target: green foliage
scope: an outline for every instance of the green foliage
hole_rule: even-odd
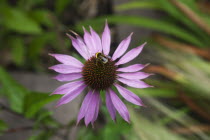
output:
[[[8,129],[8,125],[2,120],[0,120],[0,137],[2,135],[4,131]]]
[[[106,125],[106,127],[102,130],[100,135],[101,135],[104,140],[112,140],[110,139],[116,140],[120,140],[122,136],[130,133],[131,129],[131,125],[125,122],[122,119],[118,118],[118,122],[116,124],[112,121],[109,121]]]
[[[60,14],[71,4],[73,0],[56,0],[55,4],[56,8],[56,13],[59,14]]]
[[[94,133],[92,130],[88,129],[87,129],[83,127],[84,128],[81,128],[79,132],[78,137],[77,139],[80,140],[97,140],[98,138]]]
[[[34,10],[30,12],[30,17],[31,17],[38,23],[42,25],[44,25],[48,27],[53,27],[54,26],[50,17],[51,13],[49,12],[51,11],[39,9],[38,10]]]
[[[148,9],[152,8],[153,9],[157,9],[166,12],[169,16],[163,19],[162,22],[176,23],[180,23],[181,22],[186,26],[184,30],[187,31],[193,31],[196,36],[203,40],[203,44],[196,42],[191,41],[189,40],[185,40],[200,47],[206,47],[207,44],[209,44],[208,37],[206,33],[201,30],[198,26],[182,13],[184,12],[181,11],[174,5],[169,1],[167,0],[152,0],[146,1],[142,0],[144,1],[133,1],[123,4],[120,5],[116,7],[119,10],[127,10],[136,8],[143,9]],[[187,1],[181,1],[185,4],[199,15],[201,15],[201,13],[197,6],[195,1],[191,0]],[[151,22],[155,24],[157,23],[158,26],[162,26],[160,23],[158,23],[159,20],[154,21],[156,22]],[[148,21],[149,25],[147,26],[150,26],[151,21]],[[164,28],[159,31],[164,32]],[[183,37],[179,35],[177,35],[180,37]],[[153,29],[153,27],[149,28],[152,29]],[[170,28],[173,30],[173,27]],[[169,27],[167,30],[170,29]],[[165,24],[162,25],[164,26]]]
[[[19,113],[23,113],[23,109],[24,99],[27,94],[29,94],[29,91],[14,80],[13,79],[1,66],[0,69],[0,82],[2,86],[1,88],[3,88],[4,95],[7,96],[12,110],[13,110]]]
[[[175,120],[173,119],[184,118],[182,117],[186,116],[187,113],[190,112],[189,108],[185,107],[185,108],[177,110],[178,111],[173,111],[173,115],[172,113],[173,117],[174,118],[167,116],[159,120],[158,121],[159,124],[164,125],[169,124]]]
[[[174,108],[166,105],[155,99],[150,97],[151,98],[147,98],[149,102],[150,102],[153,107],[154,107],[159,111],[165,115],[169,118],[172,119],[177,122],[184,126],[193,132],[201,139],[202,139],[206,140],[210,138],[208,135],[201,131],[202,132],[197,132],[192,128],[189,126],[196,125],[196,124],[199,125],[199,124],[200,123],[195,120],[183,110],[182,110],[183,112],[181,116],[176,114],[180,114],[180,111],[175,110]],[[192,138],[194,137],[193,135]],[[196,139],[198,139],[197,137]]]
[[[162,6],[164,11],[175,19],[178,21],[176,22],[181,22],[186,25],[186,29],[187,28],[190,30],[194,31],[196,34],[197,35],[201,37],[203,41],[204,39],[206,44],[207,42],[208,44],[208,38],[197,25],[184,15],[181,11],[177,9],[177,7],[170,2],[165,0],[158,0],[160,6],[161,4]],[[192,7],[193,4],[191,0],[191,3],[190,0],[187,2],[190,3],[190,7]],[[196,8],[197,11],[197,6],[195,9],[195,5],[194,4],[194,11]],[[205,47],[204,45],[201,47]],[[193,3],[195,4],[195,2]]]
[[[178,75],[176,79],[173,80],[176,80],[179,84],[180,82],[180,86],[183,86],[184,89],[190,91],[190,92],[195,94],[194,96],[209,98],[210,98],[210,90],[208,86],[205,86],[209,84],[207,83],[210,83],[210,70],[209,72],[210,67],[210,63],[206,61],[203,60],[197,56],[193,54],[187,53],[169,52],[165,53],[167,52],[162,51],[162,56],[166,59],[167,59],[166,67],[178,73]],[[177,57],[177,59],[172,59],[175,57]]]
[[[141,97],[148,96],[160,97],[165,98],[172,97],[176,97],[177,95],[175,90],[168,89],[156,87],[155,88],[143,89],[128,88],[128,89],[136,94]]]
[[[11,52],[12,52],[13,61],[14,61],[16,65],[21,66],[23,66],[25,59],[26,53],[25,55],[26,51],[25,45],[24,43],[22,39],[22,38],[16,36],[12,36],[11,42],[9,42],[12,50]]]
[[[34,37],[31,41],[29,46],[28,47],[28,55],[30,62],[31,63],[27,62],[30,64],[33,64],[33,66],[38,66],[36,65],[40,64],[40,56],[45,46],[49,44],[55,44],[55,35],[51,32],[47,32],[39,36]]]
[[[35,119],[35,123],[34,128],[38,128],[44,126],[42,125],[46,125],[52,127],[58,127],[59,125],[52,117],[52,112],[46,111],[48,110],[43,109],[44,106],[49,103],[61,97],[58,95],[53,96],[49,96],[49,94],[30,91],[29,91],[25,88],[19,84],[1,67],[0,68],[0,84],[2,85],[0,89],[1,89],[0,94],[2,94],[7,97],[10,104],[11,110],[18,113],[20,115],[24,116],[29,119]],[[44,132],[36,136],[31,137],[31,139],[41,139],[46,140],[46,139],[51,137],[53,133],[49,130],[49,132]],[[0,133],[6,129],[7,129],[7,125],[2,121],[0,121]]]
[[[11,30],[17,31],[17,32],[21,33],[38,34],[42,32],[42,30],[37,22],[33,19],[28,16],[25,12],[20,9],[14,8],[12,7],[2,6],[0,7],[1,11],[0,12],[1,12],[3,19],[3,25],[7,28]]]
[[[105,140],[121,140],[123,136],[128,135],[131,137],[130,133],[131,131],[131,125],[126,122],[119,117],[117,122],[116,123],[111,120],[109,120],[106,124],[104,128],[100,128],[100,129],[96,131],[93,129],[87,129],[83,127],[79,133],[78,138],[80,140],[96,140],[100,139]]]
[[[144,9],[159,9],[163,8],[159,5],[158,4],[156,1],[146,0],[148,1],[133,1],[119,5],[118,5],[114,8],[119,11],[126,10],[141,9],[139,8]]]
[[[34,128],[38,128],[37,129],[41,126],[44,125],[54,128],[56,128],[60,126],[60,124],[52,117],[53,113],[52,111],[48,111],[47,109],[43,109],[43,108],[39,110],[33,117],[34,118],[36,118],[36,122],[35,123]]]
[[[43,5],[46,1],[44,0],[35,0],[37,1],[31,0],[20,0],[17,2],[17,6],[21,8],[22,9],[29,9],[34,7],[37,6]]]
[[[107,18],[109,23],[118,24],[124,24],[131,25],[139,27],[142,27],[155,30],[158,31],[169,34],[170,35],[174,35],[174,36],[190,43],[196,44],[196,45],[200,46],[204,46],[203,42],[197,39],[198,38],[188,31],[185,30],[179,27],[173,23],[171,23],[167,21],[162,21],[144,17],[136,16],[121,16],[113,15],[115,16],[110,16],[98,18],[90,20],[77,24],[77,30],[81,30],[81,28],[80,27],[84,25],[84,26],[93,25],[93,27],[99,30],[99,25],[104,25],[101,23],[104,23],[104,19]]]
[[[53,133],[53,132],[48,131],[50,132],[46,131],[42,131],[44,132],[40,132],[38,135],[34,135],[28,138],[28,140],[48,140],[52,137]]]
[[[61,45],[57,42],[59,42],[58,32],[61,32],[59,28],[58,31],[55,31],[55,25],[61,26],[59,25],[61,24],[57,21],[56,17],[50,10],[38,8],[39,6],[44,4],[46,2],[42,0],[34,1],[30,0],[24,1],[26,0],[21,0],[17,2],[17,5],[10,5],[9,2],[3,1],[0,2],[0,17],[1,15],[0,23],[1,27],[0,40],[2,43],[1,47],[7,54],[13,58],[7,60],[6,64],[14,64],[21,69],[28,69],[32,68],[36,71],[40,70],[40,64],[44,63],[40,59],[40,54],[45,50],[47,45],[57,46]],[[61,50],[58,46],[56,50]],[[4,52],[0,52],[0,56]]]
[[[26,117],[30,118],[34,116],[43,106],[51,102],[60,98],[60,96],[59,95],[49,96],[49,94],[40,93],[36,92],[33,92],[31,93],[26,96],[25,95],[24,104],[24,113]]]
[[[25,88],[17,83],[1,66],[0,68],[0,82],[2,85],[2,92],[4,92],[3,94],[8,97],[11,106],[12,107],[10,108],[19,113],[24,113],[25,116],[29,118],[33,117],[43,106],[53,101],[58,99],[60,97],[59,95],[49,96],[49,94],[36,92],[29,91]]]
[[[139,139],[144,140],[153,140],[151,139],[160,140],[184,140],[186,139],[182,137],[172,133],[173,132],[168,131],[165,127],[157,123],[153,122],[152,122],[148,120],[142,116],[137,115],[137,113],[135,113],[132,109],[131,113],[131,117],[133,122],[133,127],[134,131],[139,138]]]

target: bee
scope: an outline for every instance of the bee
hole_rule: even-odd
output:
[[[99,52],[95,54],[95,56],[97,60],[97,62],[103,62],[101,63],[105,64],[109,61],[110,57],[111,56],[107,56]]]

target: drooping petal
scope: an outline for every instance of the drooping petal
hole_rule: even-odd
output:
[[[138,88],[144,88],[153,87],[149,85],[142,81],[138,80],[133,80],[122,78],[118,78],[119,81],[131,87]]]
[[[112,60],[115,60],[123,55],[127,49],[130,43],[131,39],[131,37],[133,33],[131,33],[128,37],[121,42],[114,53],[112,57]]]
[[[78,44],[85,53],[87,54],[88,58],[92,57],[91,53],[84,41],[80,36],[77,36],[77,42]]]
[[[82,78],[82,74],[80,73],[72,73],[68,74],[60,74],[53,78],[59,81],[63,81],[61,82],[66,81],[70,81],[75,80],[81,78]]]
[[[113,92],[110,88],[109,91],[110,94],[111,100],[114,106],[118,112],[122,117],[125,121],[130,122],[130,117],[127,107],[125,105],[120,99],[114,92],[114,90]]]
[[[138,64],[134,64],[126,67],[116,69],[118,70],[116,71],[125,72],[136,72],[143,69],[143,68],[147,66],[147,65]]]
[[[111,35],[109,27],[107,22],[106,22],[104,30],[102,34],[102,43],[103,53],[106,55],[108,55],[110,51],[111,39]]]
[[[121,95],[128,101],[132,103],[137,105],[142,106],[144,105],[142,101],[137,95],[123,87],[117,84],[115,86]]]
[[[55,65],[48,68],[51,69],[59,73],[67,74],[70,73],[75,73],[83,71],[82,70],[82,69],[77,67],[63,64],[59,64]]]
[[[92,28],[93,27],[90,27],[91,35],[93,39],[93,40],[95,43],[97,50],[97,52],[102,52],[102,47],[101,40],[99,36]]]
[[[91,89],[85,97],[82,103],[82,105],[79,112],[77,119],[77,125],[79,123],[82,118],[84,118],[89,105],[91,103],[91,99],[93,94],[92,95],[93,91]]]
[[[115,122],[116,116],[116,110],[111,100],[110,94],[108,90],[106,92],[106,105],[110,115],[113,121],[114,120]]]
[[[70,92],[75,90],[77,88],[84,84],[84,81],[75,81],[73,82],[67,83],[57,88],[52,94],[65,94],[70,93]]]
[[[78,96],[87,86],[83,84],[84,85],[82,85],[69,93],[64,95],[58,102],[56,106],[59,106],[67,103],[70,102]]]
[[[71,36],[72,35],[67,34],[68,37],[72,40],[72,44],[73,46],[83,58],[87,60],[88,58],[89,60],[89,56],[87,51],[84,50],[88,47],[86,46],[81,46],[81,40],[78,40]]]
[[[85,43],[87,46],[92,55],[96,53],[97,52],[96,47],[98,47],[94,44],[96,43],[94,42],[92,37],[88,31],[83,27],[84,33],[84,39]]]
[[[91,122],[92,124],[93,126],[93,124],[96,120],[98,116],[99,111],[101,102],[100,95],[98,95],[96,99],[97,103],[96,102],[96,107],[94,117]]]
[[[93,94],[91,99],[91,103],[89,105],[85,115],[85,121],[86,127],[94,118],[95,113],[96,109],[97,101],[99,95],[100,95],[98,91],[96,91],[91,94]]]
[[[119,76],[126,79],[136,79],[136,80],[140,79],[144,79],[150,76],[151,74],[152,76],[152,74],[141,72],[135,72],[131,73],[124,73],[116,74]]]
[[[48,54],[54,57],[60,62],[64,64],[77,67],[82,68],[83,66],[83,65],[80,61],[73,57],[68,55],[60,54]]]
[[[141,52],[146,43],[142,44],[141,46],[134,48],[128,52],[121,58],[120,59],[116,64],[117,65],[125,64],[126,63],[132,60],[138,56]]]

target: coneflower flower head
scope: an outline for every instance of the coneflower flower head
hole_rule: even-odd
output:
[[[121,85],[125,85],[136,88],[145,88],[152,87],[141,80],[144,79],[151,75],[151,74],[140,72],[146,65],[139,64],[135,64],[125,67],[118,67],[121,65],[131,61],[138,56],[141,52],[146,43],[132,49],[126,53],[131,40],[132,33],[125,39],[119,44],[112,57],[109,56],[111,41],[111,34],[107,23],[107,21],[101,38],[90,26],[90,34],[84,27],[84,37],[82,38],[74,32],[74,36],[67,34],[71,40],[73,46],[78,52],[85,60],[84,64],[75,58],[71,56],[62,54],[49,54],[62,63],[49,68],[59,73],[55,78],[56,80],[67,83],[57,88],[52,94],[63,94],[62,98],[58,101],[57,106],[68,103],[74,99],[79,95],[87,88],[88,92],[85,97],[82,103],[77,119],[77,123],[84,118],[86,126],[90,123],[94,123],[98,116],[99,110],[101,103],[100,95],[100,91],[105,91],[106,97],[106,105],[112,119],[112,120],[116,120],[116,111],[120,114],[125,121],[129,122],[130,120],[128,109],[118,96],[112,89],[114,86],[118,90],[119,94],[128,101],[134,104],[139,106],[143,106],[141,99],[135,94]]]

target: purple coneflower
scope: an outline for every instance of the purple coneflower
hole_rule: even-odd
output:
[[[118,96],[113,90],[113,86],[118,90],[119,94],[128,101],[134,104],[139,106],[143,106],[141,99],[137,95],[123,87],[122,84],[132,87],[137,88],[145,88],[152,87],[141,80],[151,75],[143,72],[138,72],[143,69],[146,65],[139,64],[135,64],[125,67],[118,67],[121,65],[131,61],[139,55],[144,47],[145,43],[125,53],[130,43],[131,39],[132,33],[125,39],[121,42],[115,51],[112,57],[108,56],[110,51],[111,36],[109,28],[107,22],[101,37],[90,27],[90,33],[84,29],[84,39],[83,39],[75,33],[74,37],[68,34],[67,34],[71,40],[74,47],[78,52],[85,60],[84,64],[75,58],[71,56],[62,54],[49,54],[62,63],[49,68],[61,74],[55,77],[56,80],[64,82],[68,82],[55,90],[52,94],[64,94],[64,96],[58,101],[57,106],[67,103],[71,101],[79,95],[86,89],[89,90],[84,99],[77,118],[77,124],[83,117],[87,126],[91,121],[92,125],[96,119],[98,115],[101,102],[100,95],[100,91],[105,91],[106,97],[106,105],[112,119],[115,120],[116,116],[116,109],[125,121],[129,122],[130,120],[128,109]]]

